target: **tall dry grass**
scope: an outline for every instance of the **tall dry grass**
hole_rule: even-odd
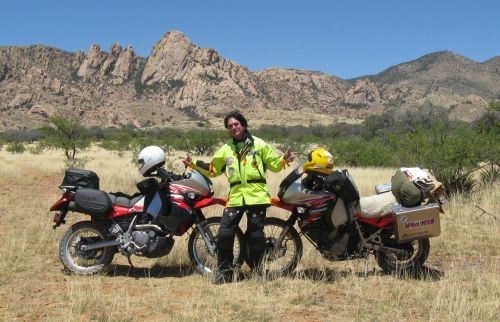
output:
[[[158,259],[132,258],[136,268],[131,269],[124,257],[116,256],[110,274],[91,277],[66,276],[62,272],[58,257],[58,243],[68,224],[53,231],[49,206],[61,196],[58,187],[65,170],[61,153],[48,151],[40,155],[13,155],[0,150],[0,297],[0,319],[7,321],[86,321],[90,320],[105,321],[180,321],[260,320],[286,321],[374,320],[405,321],[434,320],[441,321],[500,320],[499,222],[492,215],[499,217],[500,188],[496,186],[476,194],[472,198],[452,197],[445,206],[441,236],[431,239],[431,254],[428,261],[428,276],[399,278],[382,274],[372,258],[369,263],[370,275],[363,277],[364,262],[360,260],[344,262],[328,262],[304,240],[304,254],[295,276],[266,281],[250,276],[236,283],[214,286],[208,277],[190,272],[187,254],[187,235],[178,238],[170,256]],[[99,149],[93,149],[84,156],[90,159],[85,168],[96,171],[100,177],[102,190],[134,193],[136,181],[141,179],[129,156],[122,157]],[[389,181],[394,169],[352,168],[351,172],[363,196],[372,194],[374,185]],[[287,172],[267,175],[272,195],[276,195],[279,183]],[[216,178],[214,182],[217,196],[222,197],[228,192],[224,178]],[[67,224],[89,218],[80,214],[69,214]],[[287,213],[270,207],[268,215],[286,218]],[[208,216],[220,215],[222,208],[213,206],[207,212]],[[482,214],[475,204],[489,212]]]

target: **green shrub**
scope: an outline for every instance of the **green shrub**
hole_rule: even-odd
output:
[[[358,166],[368,167],[371,166],[385,166],[389,167],[395,165],[394,154],[388,147],[383,145],[380,138],[369,140],[359,137],[344,138],[333,142],[327,146],[329,151],[337,158],[337,164],[341,165]]]
[[[391,138],[393,148],[395,149],[401,165],[408,166],[417,166],[430,169],[436,178],[444,184],[448,192],[453,193],[470,193],[476,185],[473,174],[481,160],[481,154],[479,151],[482,147],[479,138],[475,135],[471,135],[471,129],[466,126],[459,126],[449,129],[445,126],[441,125],[436,125],[429,129],[425,129],[421,128],[404,135],[393,135]]]
[[[7,145],[6,151],[7,151],[13,154],[20,154],[24,153],[26,149],[23,143],[18,141],[13,141]]]

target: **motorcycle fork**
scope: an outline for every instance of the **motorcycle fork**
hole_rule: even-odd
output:
[[[205,244],[207,250],[211,256],[215,256],[216,254],[216,246],[214,242],[211,242],[215,239],[210,229],[205,229],[205,228],[203,224],[205,222],[205,218],[202,212],[198,208],[195,220],[195,224]]]
[[[274,246],[269,254],[269,257],[271,257],[281,248],[279,247],[285,238],[287,236],[290,229],[295,223],[299,215],[296,209],[294,209],[294,210],[289,218],[286,222],[286,225],[276,240]]]

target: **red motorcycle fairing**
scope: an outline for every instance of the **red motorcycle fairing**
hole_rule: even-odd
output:
[[[282,199],[278,198],[271,198],[271,202],[272,206],[276,206],[276,207],[284,209],[290,211],[292,211],[295,206],[293,205],[287,204],[282,201]]]
[[[384,229],[392,229],[394,223],[394,219],[392,214],[389,214],[384,216],[372,218],[367,218],[363,217],[360,213],[356,213],[358,214],[354,214],[354,218],[355,218],[360,221],[364,222],[372,226],[373,226]]]

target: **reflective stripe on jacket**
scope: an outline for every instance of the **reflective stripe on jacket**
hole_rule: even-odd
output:
[[[200,167],[197,160],[193,159],[192,164],[194,168],[206,175],[212,177],[225,173],[227,177],[231,187],[228,198],[227,206],[232,207],[246,205],[270,204],[270,198],[267,186],[265,182],[265,175],[266,169],[276,173],[283,168],[283,157],[277,155],[273,148],[261,139],[248,134],[246,140],[235,144],[233,139],[228,140],[214,155],[207,169]]]

